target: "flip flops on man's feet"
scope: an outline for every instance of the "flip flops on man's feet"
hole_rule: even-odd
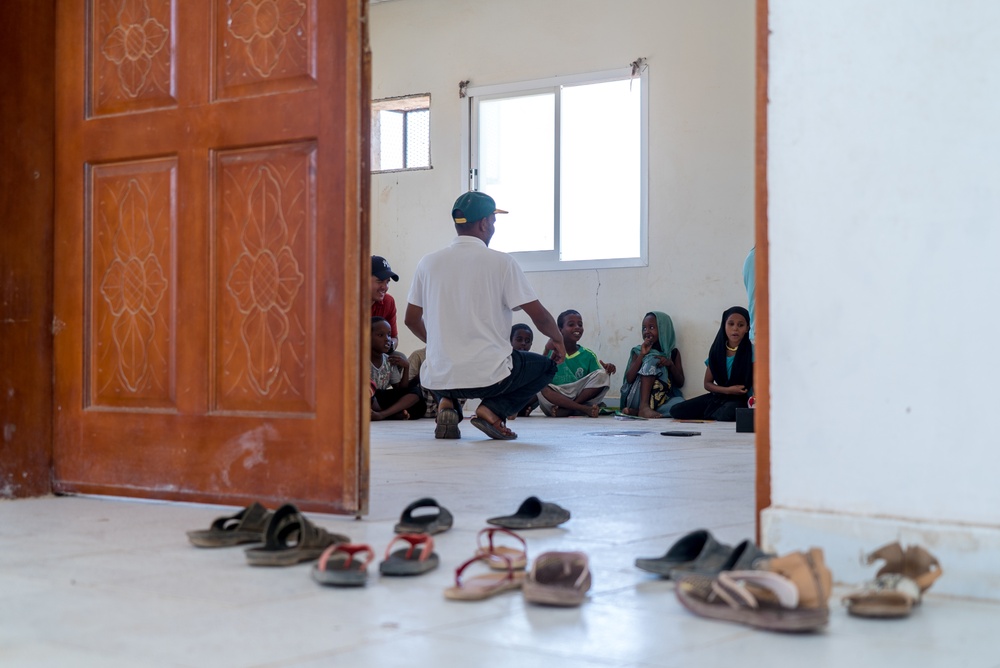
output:
[[[495,421],[491,422],[484,418],[478,416],[471,419],[470,423],[492,439],[497,440],[515,440],[518,435],[507,427],[504,420],[499,418]]]
[[[460,417],[458,411],[454,408],[443,408],[439,407],[435,419],[436,423],[435,434],[435,439],[460,439],[461,435],[458,425],[460,421]]]

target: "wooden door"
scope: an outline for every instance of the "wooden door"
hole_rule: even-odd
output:
[[[361,401],[367,278],[368,223],[360,208],[368,189],[361,158],[367,154],[364,0],[60,0],[57,11],[55,358],[54,490],[234,504],[257,500],[272,505],[290,501],[307,510],[361,514],[367,510],[367,414]]]

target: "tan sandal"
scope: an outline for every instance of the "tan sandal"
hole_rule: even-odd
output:
[[[520,536],[514,532],[503,528],[495,528],[489,527],[481,530],[477,535],[477,553],[487,557],[487,565],[493,570],[506,570],[510,567],[514,570],[524,570],[527,566],[527,548],[526,541]],[[495,544],[495,534],[511,536],[521,543],[519,548]],[[482,543],[484,535],[487,539],[487,544]]]
[[[824,562],[822,550],[813,548],[806,552],[798,552],[764,561],[758,570],[725,571],[714,577],[690,576],[676,586],[676,594],[681,603],[692,612],[704,617],[739,623],[768,630],[790,632],[815,631],[827,624],[829,617],[828,600],[832,584],[832,576]]]
[[[863,588],[844,597],[843,602],[847,607],[848,613],[854,616],[874,618],[898,618],[908,616],[914,607],[920,603],[923,593],[941,576],[943,572],[937,559],[923,548],[916,545],[910,545],[904,549],[898,542],[885,545],[868,555],[865,562],[869,564],[882,559],[885,563],[876,574],[875,580],[867,584]]]
[[[522,571],[517,572],[510,566],[510,560],[505,557],[500,557],[506,560],[506,568],[504,572],[496,572],[476,575],[463,581],[462,574],[472,564],[478,562],[489,562],[490,557],[481,553],[477,554],[456,569],[455,578],[455,585],[444,590],[445,597],[451,600],[474,601],[484,600],[500,593],[522,588],[526,574]]]

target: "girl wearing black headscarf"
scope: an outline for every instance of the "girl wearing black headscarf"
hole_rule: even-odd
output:
[[[737,407],[746,407],[748,398],[752,395],[754,354],[752,345],[748,336],[749,316],[747,309],[735,305],[724,312],[719,330],[711,347],[706,364],[704,387],[708,393],[683,402],[672,407],[669,415],[676,419],[710,419],[720,421],[735,421]]]

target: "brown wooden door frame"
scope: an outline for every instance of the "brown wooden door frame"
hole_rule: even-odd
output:
[[[5,99],[0,107],[0,161],[0,374],[0,498],[18,498],[44,495],[51,492],[52,394],[52,333],[54,146],[54,46],[55,0],[18,0],[0,3],[0,88]]]
[[[769,317],[768,263],[769,259],[768,232],[767,144],[768,78],[768,43],[769,33],[768,0],[757,0],[756,11],[756,90],[755,165],[755,336],[756,364],[755,392],[757,403],[755,431],[756,443],[756,490],[757,538],[760,543],[760,512],[771,505],[770,423]]]

